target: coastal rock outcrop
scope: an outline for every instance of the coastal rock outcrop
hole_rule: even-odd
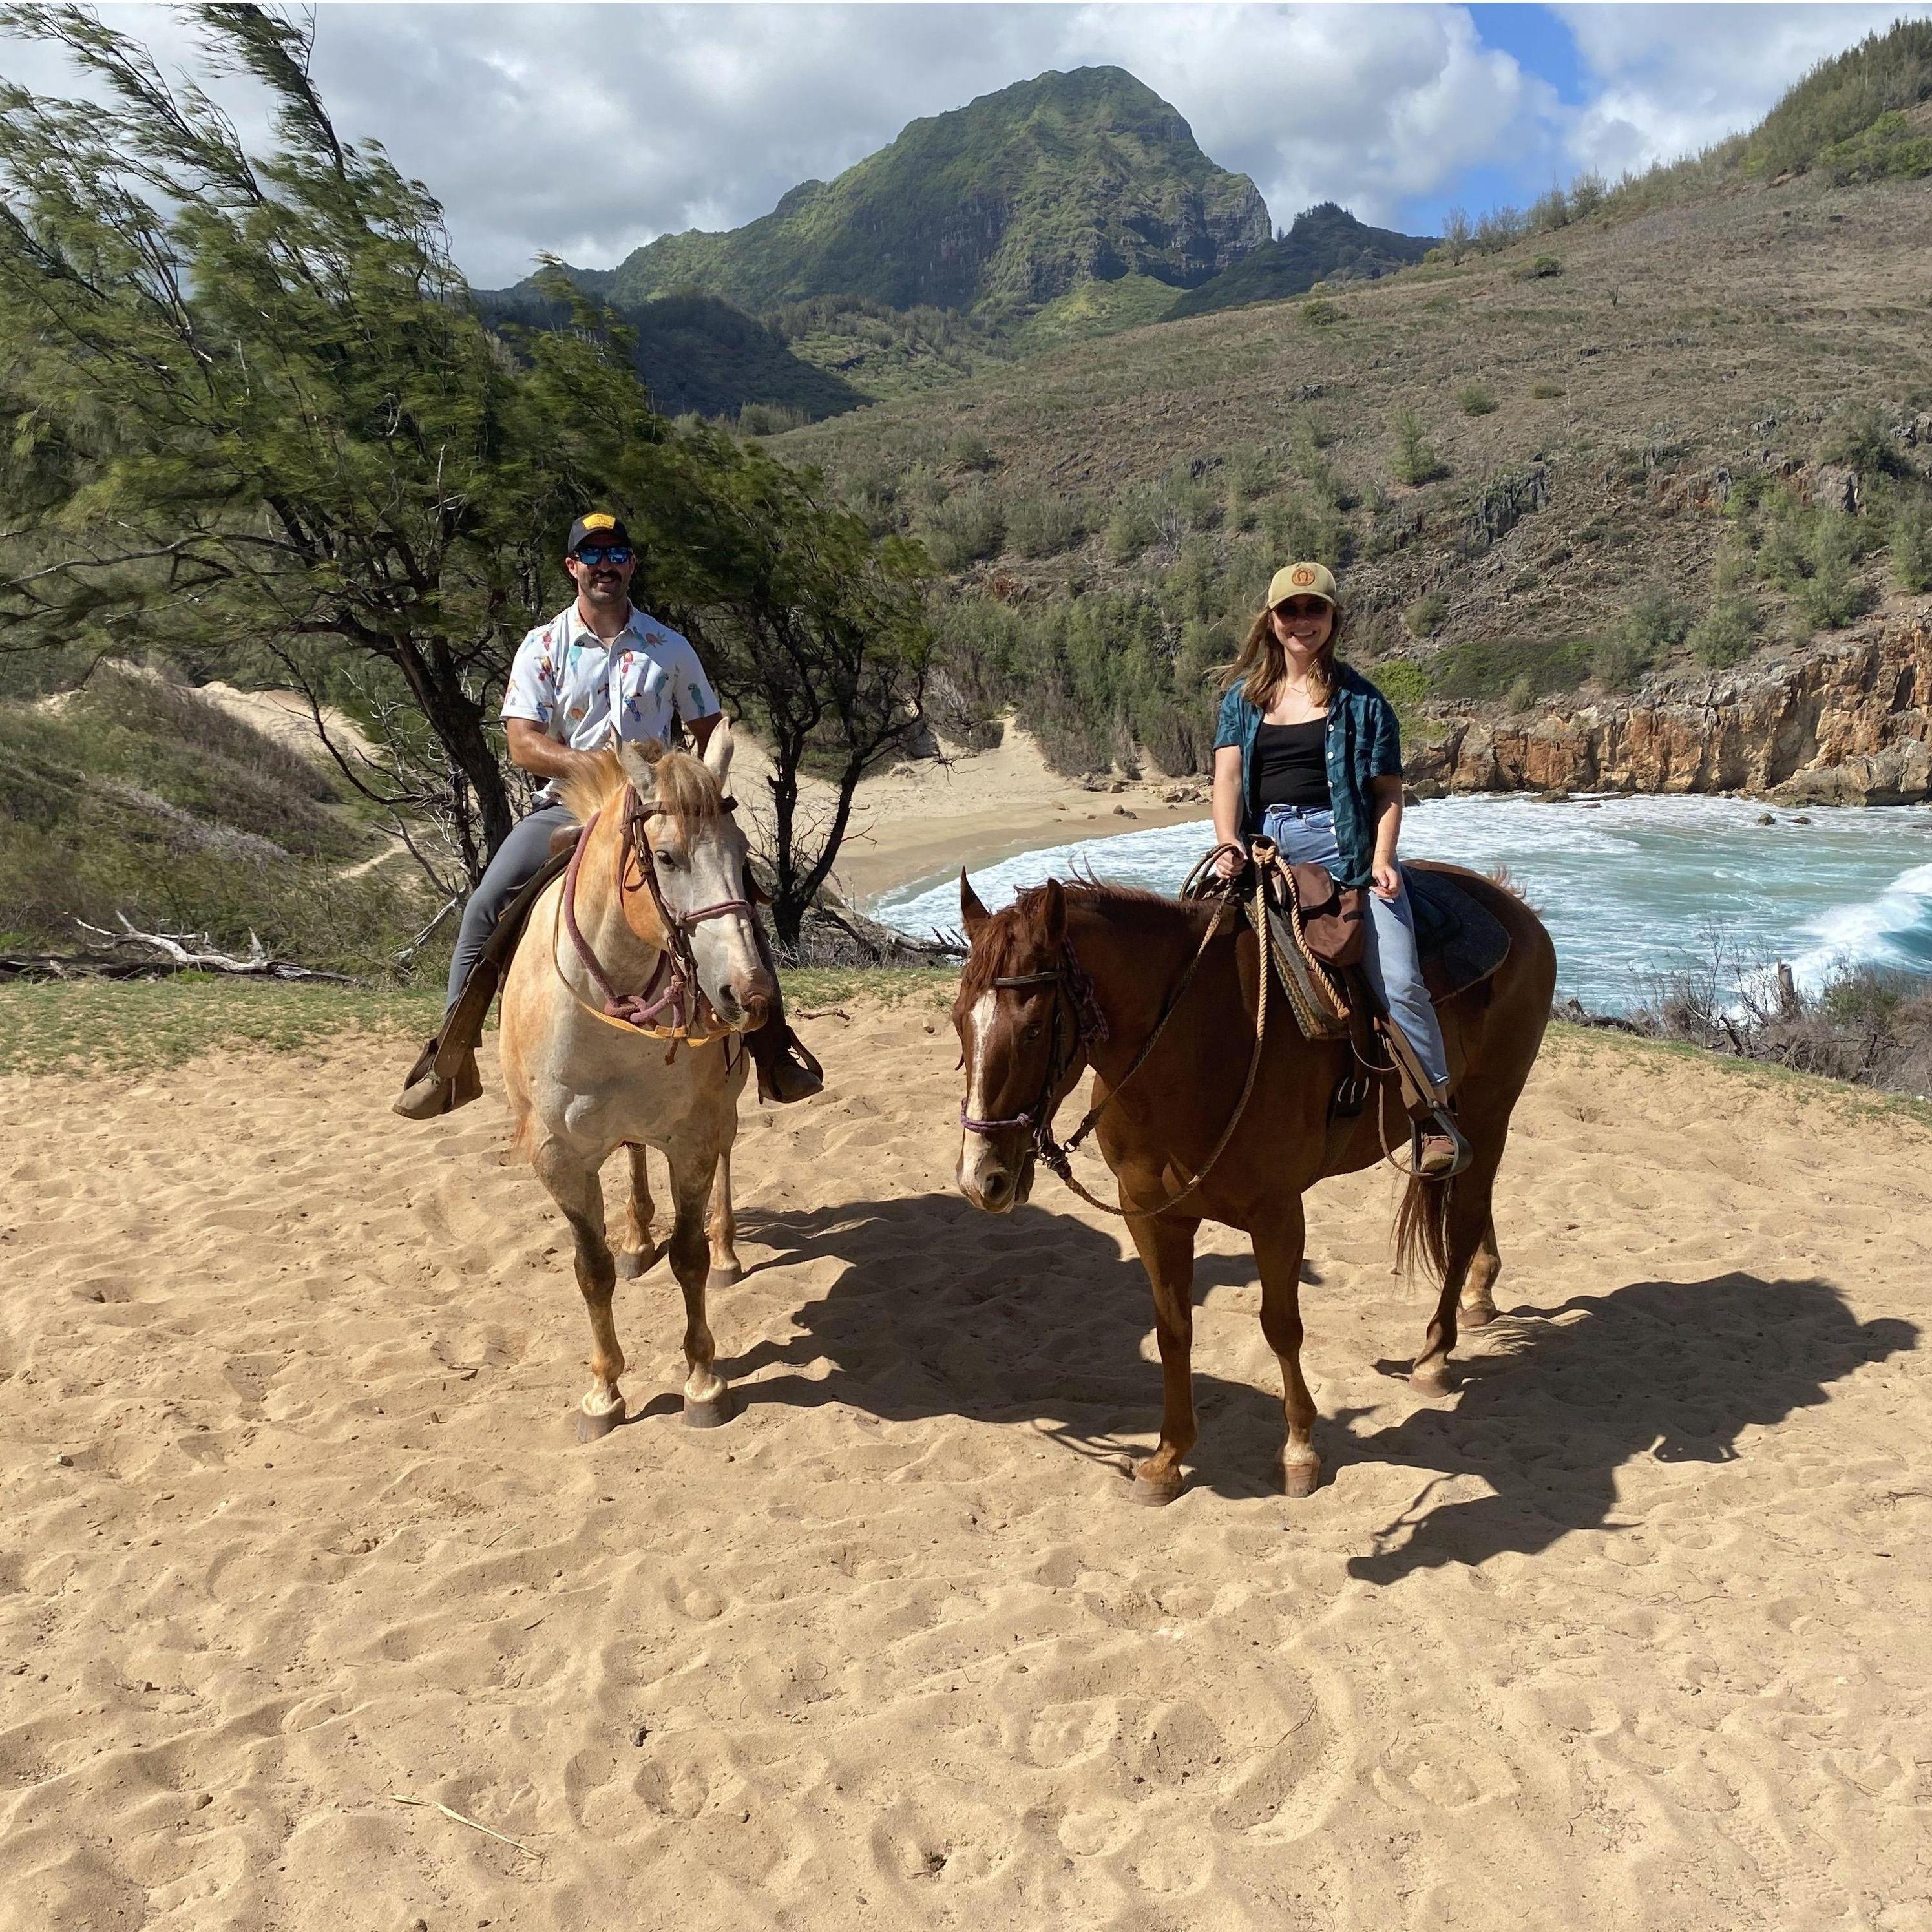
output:
[[[1492,790],[1772,793],[1790,802],[1890,804],[1932,800],[1932,612],[1922,608],[1810,649],[1801,660],[1757,670],[1742,668],[1605,701],[1557,700],[1534,716],[1516,720],[1468,712],[1448,717],[1444,736],[1411,754],[1410,778],[1419,792]]]

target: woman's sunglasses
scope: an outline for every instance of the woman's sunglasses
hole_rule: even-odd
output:
[[[1330,608],[1324,600],[1313,598],[1286,600],[1274,607],[1274,614],[1286,622],[1297,619],[1318,617]]]
[[[595,568],[604,566],[621,566],[632,560],[633,552],[629,545],[580,546],[574,554],[580,562],[589,567]]]

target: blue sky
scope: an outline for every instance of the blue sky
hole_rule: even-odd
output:
[[[1700,147],[1754,123],[1808,67],[1901,16],[1932,13],[1932,0],[1902,4],[1576,5],[1042,4],[363,5],[324,0],[318,9],[314,74],[344,133],[377,140],[442,200],[458,262],[481,286],[517,280],[542,249],[585,266],[608,266],[662,232],[734,226],[767,212],[798,181],[828,177],[891,140],[904,124],[1048,69],[1108,63],[1126,68],[1180,110],[1209,156],[1255,180],[1279,226],[1314,201],[1334,198],[1374,223],[1434,233],[1446,208],[1526,201],[1588,166],[1615,176]],[[106,18],[149,43],[169,69],[196,70],[193,28],[170,9],[106,5]],[[78,91],[50,51],[0,34],[0,73],[50,92]],[[237,120],[252,128],[250,104],[235,102]]]

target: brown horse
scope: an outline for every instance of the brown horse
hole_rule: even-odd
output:
[[[1328,1107],[1352,1052],[1349,1042],[1305,1040],[1276,988],[1250,1098],[1234,1133],[1204,1177],[1201,1171],[1236,1114],[1254,1055],[1260,955],[1253,932],[1238,922],[1208,943],[1191,981],[1144,1062],[1126,1077],[1202,944],[1216,908],[1121,888],[1052,880],[990,915],[962,874],[962,915],[971,946],[954,1013],[968,1078],[957,1181],[968,1200],[992,1212],[1007,1212],[1028,1194],[1035,1159],[1034,1132],[1093,1066],[1098,1144],[1118,1184],[1119,1202],[1152,1286],[1165,1396],[1160,1443],[1134,1472],[1139,1500],[1166,1503],[1180,1492],[1183,1461],[1198,1437],[1191,1385],[1192,1282],[1196,1229],[1208,1219],[1250,1234],[1262,1281],[1262,1331],[1282,1366],[1286,1436],[1280,1475],[1287,1494],[1304,1496],[1318,1485],[1322,1466],[1312,1438],[1316,1406],[1300,1370],[1304,1190],[1325,1175],[1364,1168],[1407,1141],[1408,1123],[1391,1082],[1363,1112],[1331,1158]],[[1491,1214],[1492,1190],[1513,1112],[1540,1046],[1555,982],[1554,946],[1534,913],[1506,889],[1458,868],[1448,870],[1503,924],[1512,945],[1498,973],[1438,1006],[1470,1163],[1453,1181],[1410,1179],[1395,1224],[1399,1263],[1425,1258],[1441,1291],[1410,1378],[1426,1393],[1445,1393],[1460,1304],[1471,1327],[1490,1320],[1499,1261]]]

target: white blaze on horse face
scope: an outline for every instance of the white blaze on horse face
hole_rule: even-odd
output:
[[[962,1192],[976,1205],[1004,1211],[1013,1205],[1012,1177],[1006,1172],[989,1136],[962,1128],[961,1146],[955,1179]],[[987,1087],[988,1046],[998,1013],[997,994],[990,988],[981,994],[967,1017],[971,1040],[965,1112],[969,1119],[986,1120],[990,1102]]]
[[[991,988],[981,994],[968,1016],[973,1042],[966,1108],[969,1118],[986,1118],[985,1073],[988,1042],[997,1009],[997,996]]]

